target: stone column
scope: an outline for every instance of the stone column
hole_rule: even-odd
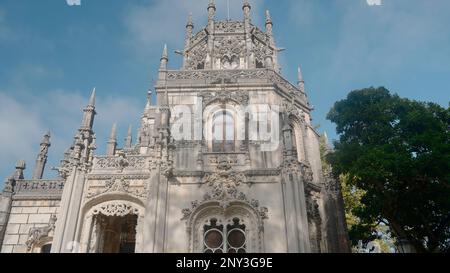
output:
[[[283,197],[287,244],[287,252],[292,253],[303,253],[311,251],[310,247],[306,206],[305,192],[303,182],[300,178],[298,173],[290,171],[285,171],[282,176],[282,191]]]
[[[3,192],[0,196],[0,250],[1,250],[6,229],[7,226],[10,213],[12,201],[12,193],[7,193]]]
[[[79,217],[82,210],[82,199],[85,182],[85,173],[79,170],[74,165],[72,173],[67,180],[63,191],[60,211],[56,225],[55,234],[52,248],[52,252],[57,253],[69,253],[74,250],[67,248],[71,245],[77,245],[79,243],[79,238],[76,238],[76,232],[79,228]]]

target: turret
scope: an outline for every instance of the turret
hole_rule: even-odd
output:
[[[40,150],[37,157],[36,162],[36,164],[33,173],[32,179],[42,179],[48,155],[48,150],[51,145],[50,142],[50,132],[48,132],[44,135],[43,139],[40,144]]]
[[[273,46],[274,46],[273,29],[273,23],[270,14],[269,10],[266,10],[266,21],[265,23],[266,33],[269,38],[270,45]]]
[[[216,10],[216,8],[214,0],[209,0],[208,9],[207,7],[208,15],[208,29],[210,33],[213,32],[214,28],[214,22]]]
[[[84,112],[82,124],[80,129],[83,130],[87,130],[92,131],[93,124],[95,115],[96,115],[95,106],[96,93],[96,89],[94,88],[90,97],[88,105],[84,108],[83,112]]]
[[[192,37],[193,33],[194,26],[192,18],[192,13],[190,13],[188,19],[186,26],[186,30],[185,45],[185,49],[187,49],[190,45],[190,41]]]
[[[127,149],[131,149],[132,147],[132,125],[129,125],[127,136],[125,139],[125,143],[124,148]]]
[[[297,83],[300,90],[304,93],[305,91],[305,84],[302,73],[300,66],[298,68],[298,79]]]
[[[207,59],[205,62],[205,69],[212,69],[214,66],[214,57],[213,53],[214,47],[214,42],[215,22],[214,23],[215,17],[216,7],[214,1],[215,0],[210,0],[208,6],[207,11],[208,9],[208,25],[207,29],[208,37]]]
[[[106,151],[108,156],[112,156],[116,154],[115,153],[117,145],[117,125],[115,122],[112,127],[109,139],[107,145],[107,151]]]
[[[251,18],[250,14],[251,10],[251,6],[248,0],[244,0],[243,6],[244,18],[244,23],[249,25],[251,22]]]
[[[184,48],[183,57],[183,67],[185,68],[187,65],[187,50],[188,50],[190,46],[190,42],[193,36],[193,32],[194,26],[192,19],[192,13],[190,13],[188,19],[186,26],[185,46]]]
[[[168,53],[167,46],[165,43],[162,54],[160,61],[159,74],[159,78],[158,76],[159,81],[165,81],[166,79],[167,69],[167,65],[169,60],[168,57]]]

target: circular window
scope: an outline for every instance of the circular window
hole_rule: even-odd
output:
[[[239,229],[232,229],[228,234],[228,242],[231,247],[234,248],[238,249],[244,247],[246,240],[245,235],[243,231]]]
[[[221,247],[223,243],[223,238],[222,234],[219,230],[215,229],[210,229],[212,230],[207,231],[205,235],[204,240],[206,247],[207,247],[211,249],[216,249]]]

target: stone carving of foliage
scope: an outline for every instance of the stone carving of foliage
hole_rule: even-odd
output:
[[[312,182],[313,180],[313,173],[311,167],[308,163],[299,161],[295,158],[285,158],[280,168],[281,172],[287,174],[296,174],[301,175],[304,181],[307,182]]]
[[[249,97],[248,92],[247,92],[221,90],[220,91],[210,92],[204,92],[199,95],[203,98],[203,102],[204,106],[206,106],[214,102],[225,103],[232,101],[241,105],[247,105],[249,101]]]
[[[144,169],[146,166],[146,159],[145,157],[137,156],[131,156],[127,155],[124,153],[119,153],[119,155],[118,156],[110,157],[106,157],[98,158],[96,165],[96,167],[100,168],[101,169],[116,169],[120,171],[122,171],[126,168],[131,169]]]
[[[220,21],[222,22],[218,22],[215,26],[216,33],[243,33],[244,31],[244,25],[242,22],[238,21]]]
[[[148,194],[148,187],[146,181],[143,182],[143,186],[135,187],[131,187],[129,180],[123,177],[117,178],[112,178],[106,181],[104,188],[96,189],[91,186],[88,189],[86,198],[90,199],[102,194],[116,192],[125,193],[129,194],[138,198],[146,198]]]
[[[139,215],[140,213],[139,209],[131,204],[132,203],[117,201],[112,201],[114,202],[110,202],[102,204],[94,208],[92,214],[95,215],[101,214],[107,216],[121,216],[119,217],[125,216],[130,214]]]
[[[199,64],[204,64],[206,60],[207,50],[208,52],[206,41],[203,41],[191,49],[187,54],[188,54],[187,63],[187,69],[196,70]]]
[[[49,222],[48,226],[36,228],[32,228],[29,230],[28,239],[26,242],[27,250],[30,251],[37,243],[38,245],[40,241],[45,238],[51,237],[55,229],[56,219],[57,221],[56,215],[52,215]]]
[[[262,219],[268,219],[268,208],[259,206],[259,201],[255,200],[249,200],[243,192],[239,191],[239,186],[244,183],[246,183],[246,176],[241,173],[237,173],[233,171],[231,165],[225,156],[219,159],[217,170],[213,173],[206,174],[203,178],[203,183],[209,186],[209,191],[204,196],[202,201],[193,201],[190,208],[183,209],[182,212],[183,216],[182,220],[187,220],[195,210],[199,206],[203,203],[211,201],[218,201],[221,207],[225,209],[229,207],[234,202],[238,201],[246,203],[258,212],[258,216]]]
[[[226,36],[228,37],[223,37],[216,39],[215,44],[215,52],[219,55],[221,59],[226,56],[228,57],[237,56],[239,57],[244,56],[245,50],[245,42],[243,38],[243,36],[240,40],[239,37],[235,36]]]

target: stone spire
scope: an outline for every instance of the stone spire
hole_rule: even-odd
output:
[[[115,153],[117,145],[117,125],[115,122],[112,127],[111,132],[107,145],[107,154],[108,156],[112,156],[116,154]]]
[[[242,10],[243,8],[244,14],[244,21],[248,22],[249,24],[251,19],[250,14],[251,10],[251,6],[248,0],[244,0],[243,6]]]
[[[205,69],[212,69],[214,65],[213,58],[214,60],[213,51],[214,45],[215,19],[216,7],[214,1],[215,0],[209,0],[208,9],[207,7],[208,13],[208,24],[207,29],[208,35],[208,39],[207,46],[208,44],[207,53],[207,63],[205,60]]]
[[[168,57],[168,53],[167,44],[165,44],[163,50],[162,55],[160,61],[159,73],[158,80],[161,81],[165,82],[166,78],[167,70],[167,65],[169,60]]]
[[[273,29],[273,24],[269,10],[266,10],[266,23],[265,21],[266,34],[268,35],[269,39],[270,45],[274,46]]]
[[[51,145],[50,142],[50,132],[48,132],[44,135],[43,139],[40,144],[40,150],[36,160],[36,164],[33,173],[32,179],[42,179],[44,171],[48,156],[48,150]]]
[[[304,94],[305,90],[305,84],[302,73],[301,68],[299,65],[298,70],[298,83],[297,81],[298,86],[302,93],[303,92]]]
[[[215,18],[215,14],[216,10],[215,1],[213,0],[209,0],[207,11],[208,11],[208,27],[211,27],[211,22],[212,24]]]
[[[185,49],[187,49],[189,47],[191,38],[192,38],[194,26],[192,17],[192,13],[190,13],[188,17],[188,20],[186,26],[186,30],[185,45]]]
[[[93,90],[87,106],[83,109],[84,114],[82,124],[80,129],[83,130],[87,130],[92,131],[93,124],[95,115],[96,115],[95,106],[96,93],[96,89],[94,88]]]
[[[132,126],[130,123],[128,130],[127,137],[125,139],[125,143],[124,148],[127,149],[131,149],[132,147]]]
[[[167,44],[165,44],[163,50],[162,55],[160,61],[160,70],[167,70],[167,64],[169,60],[168,57],[168,53]]]

